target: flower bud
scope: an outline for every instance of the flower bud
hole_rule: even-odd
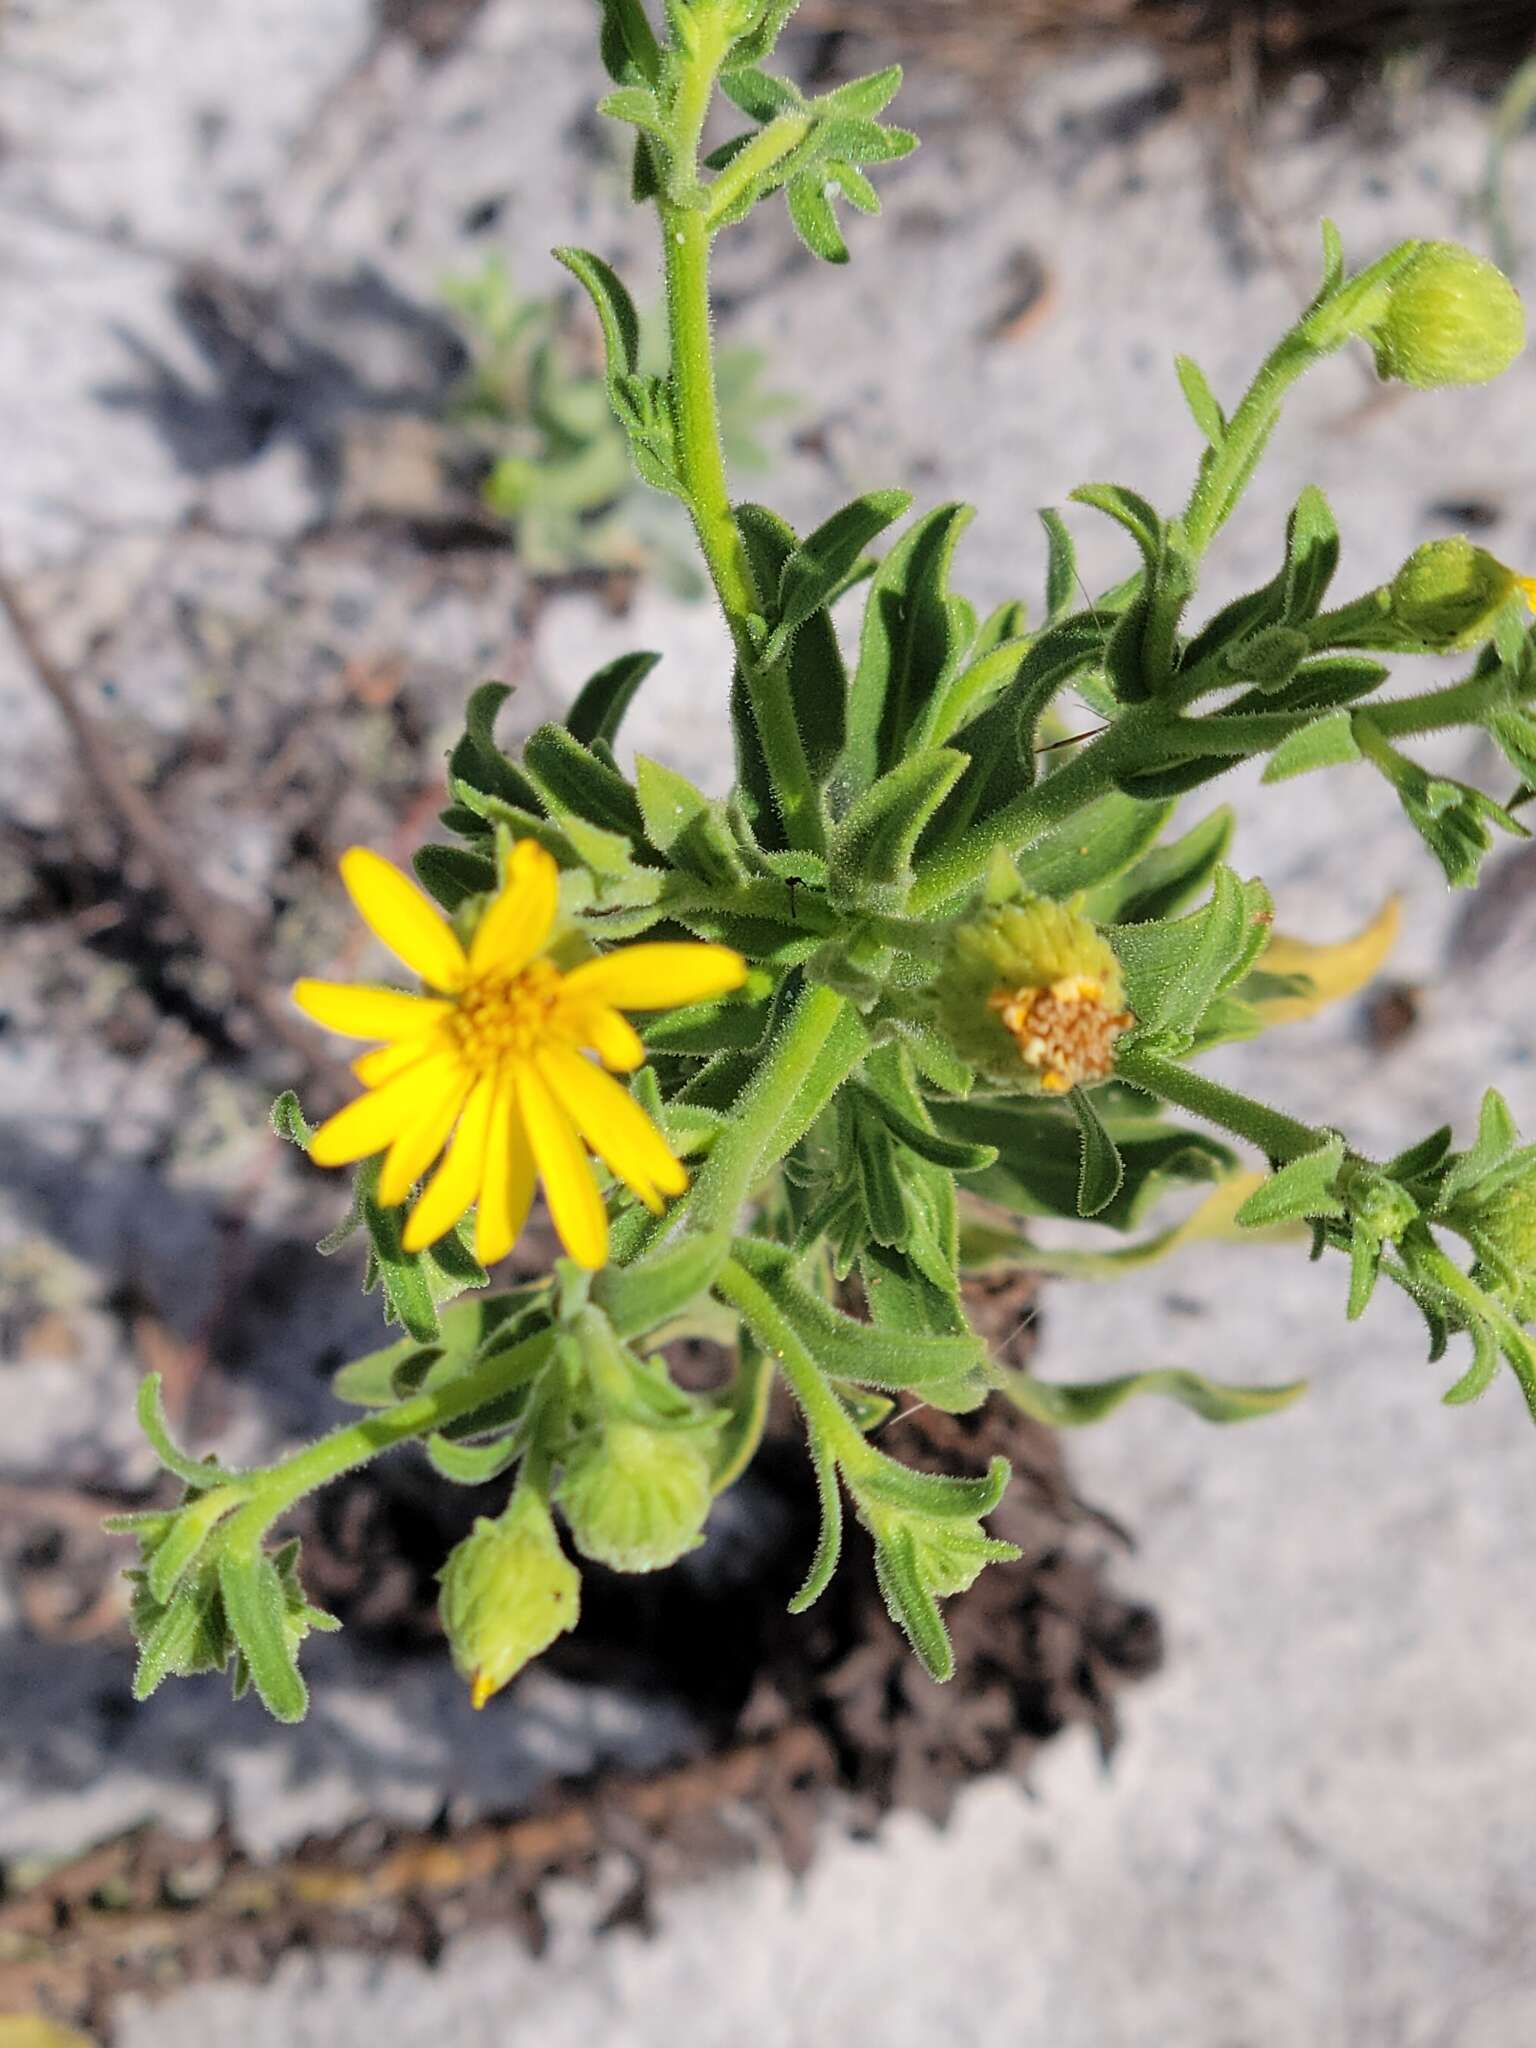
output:
[[[958,1053],[982,1077],[1018,1093],[1060,1095],[1083,1082],[1105,1079],[1112,1071],[1114,1042],[1135,1020],[1124,1007],[1122,969],[1110,946],[1090,920],[1067,905],[1031,895],[1017,902],[985,907],[953,927],[946,962],[934,987],[935,1021]]]
[[[1430,648],[1446,652],[1486,639],[1503,604],[1522,584],[1514,572],[1482,548],[1462,536],[1424,543],[1408,558],[1387,589],[1387,608],[1394,623]]]
[[[697,1428],[654,1428],[624,1419],[610,1419],[583,1439],[568,1456],[557,1497],[578,1549],[588,1558],[620,1571],[643,1572],[665,1568],[699,1543],[711,1503],[710,1466]]]
[[[477,1709],[578,1621],[581,1577],[562,1550],[549,1511],[535,1492],[518,1493],[500,1519],[477,1518],[470,1535],[452,1551],[441,1572],[440,1612],[456,1666],[472,1685],[472,1703]]]
[[[1482,383],[1502,374],[1520,354],[1525,342],[1525,319],[1521,300],[1513,285],[1494,265],[1455,243],[1427,242],[1392,278],[1381,317],[1366,330],[1375,350],[1379,375],[1424,388]]]
[[[1536,1322],[1536,1148],[1528,1148],[1510,1159],[1505,1168],[1480,1187],[1474,1196],[1457,1204],[1456,1225],[1465,1232],[1480,1255],[1479,1280],[1501,1297],[1522,1321]]]

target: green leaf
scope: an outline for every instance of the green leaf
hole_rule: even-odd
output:
[[[1124,1166],[1117,1148],[1087,1093],[1079,1086],[1071,1090],[1068,1100],[1078,1120],[1081,1137],[1081,1150],[1077,1205],[1078,1213],[1085,1218],[1096,1216],[1110,1204],[1120,1192],[1125,1176]]]
[[[451,914],[476,895],[493,891],[498,883],[495,862],[489,856],[462,848],[429,844],[418,848],[412,858],[412,866],[418,879],[435,901]]]
[[[898,1524],[884,1540],[877,1541],[875,1557],[878,1584],[891,1618],[901,1627],[930,1677],[941,1684],[953,1676],[954,1667],[953,1650],[936,1602],[924,1581],[911,1531]]]
[[[607,1315],[620,1339],[640,1337],[676,1316],[712,1285],[732,1247],[728,1231],[692,1232],[632,1265],[604,1267],[593,1279],[592,1299]]]
[[[450,786],[462,782],[483,795],[499,799],[505,803],[536,811],[540,807],[533,787],[495,743],[494,726],[498,712],[512,694],[511,686],[493,681],[482,684],[472,692],[465,709],[465,732],[449,755]]]
[[[1298,1220],[1345,1215],[1347,1206],[1336,1190],[1339,1174],[1345,1158],[1345,1143],[1342,1135],[1334,1134],[1321,1149],[1294,1160],[1268,1178],[1244,1203],[1235,1217],[1240,1227],[1257,1228]]]
[[[173,1516],[165,1532],[148,1557],[146,1583],[153,1598],[163,1605],[170,1601],[180,1580],[192,1565],[218,1522],[240,1505],[240,1495],[221,1488],[192,1496]]]
[[[616,738],[624,717],[639,688],[662,658],[655,652],[636,652],[622,655],[598,670],[582,687],[565,720],[566,728],[577,741],[590,748],[598,739],[611,744]]]
[[[737,1238],[732,1255],[757,1278],[825,1373],[863,1385],[921,1392],[976,1380],[985,1359],[984,1347],[974,1335],[895,1334],[845,1316],[795,1277],[793,1256],[782,1247],[758,1240]]]
[[[1060,514],[1052,508],[1042,508],[1037,514],[1046,532],[1048,553],[1046,583],[1046,623],[1052,626],[1066,615],[1075,600],[1077,584],[1075,545],[1070,532]]]
[[[1442,1213],[1459,1197],[1477,1188],[1478,1184],[1502,1165],[1519,1142],[1518,1128],[1508,1106],[1498,1091],[1490,1088],[1484,1094],[1480,1108],[1478,1135],[1474,1145],[1463,1153],[1454,1156],[1439,1185],[1436,1207]]]
[[[794,548],[785,562],[779,580],[773,631],[761,657],[770,666],[781,659],[796,631],[815,613],[825,607],[842,589],[872,540],[911,507],[911,494],[900,489],[869,492],[845,506]]]
[[[191,1675],[219,1667],[225,1647],[225,1633],[216,1583],[202,1575],[183,1584],[169,1604],[147,1621],[139,1635],[139,1652],[132,1688],[136,1702],[148,1699],[170,1675]],[[135,1598],[136,1619],[140,1602]]]
[[[713,1444],[710,1485],[712,1492],[719,1495],[738,1480],[757,1451],[765,1429],[774,1378],[773,1362],[747,1329],[742,1328],[738,1330],[736,1368],[729,1390],[719,1400],[718,1412],[724,1417]]]
[[[746,870],[720,800],[709,798],[680,774],[644,756],[636,756],[635,784],[644,832],[651,845],[667,855],[674,866],[715,886],[728,887],[745,879]]]
[[[850,798],[868,786],[880,771],[900,760],[917,717],[959,661],[965,649],[956,645],[957,619],[948,602],[948,575],[955,547],[975,511],[962,503],[940,507],[916,521],[889,550],[874,575],[865,606],[859,660],[849,697],[848,735],[840,783]]]
[[[551,723],[539,727],[524,744],[523,767],[550,809],[562,823],[572,818],[584,820],[604,831],[638,840],[644,833],[638,800],[630,785],[562,727]]]
[[[835,266],[849,262],[849,252],[840,231],[835,213],[827,196],[822,173],[818,170],[791,177],[786,188],[787,202],[791,220],[801,240],[813,255]]]
[[[926,1127],[876,1088],[855,1080],[849,1084],[850,1092],[859,1103],[881,1120],[902,1145],[919,1157],[948,1171],[963,1174],[982,1171],[996,1161],[996,1147],[948,1138]]]
[[[424,1440],[423,1448],[433,1468],[452,1483],[468,1486],[485,1484],[501,1475],[516,1461],[522,1447],[517,1434],[506,1435],[482,1444],[461,1444],[439,1433],[434,1433]]]
[[[804,618],[783,658],[795,719],[813,778],[821,785],[831,773],[844,746],[848,685],[843,660],[830,617],[824,609]],[[747,503],[737,508],[737,521],[759,589],[776,592],[799,545],[791,528],[766,508]],[[756,732],[738,680],[737,698],[733,698],[733,721],[737,722],[738,776],[752,800],[754,823],[760,831],[762,819],[778,820]]]
[[[307,1152],[313,1135],[313,1130],[304,1117],[297,1094],[291,1089],[283,1091],[273,1102],[270,1111],[270,1121],[274,1133]]]
[[[1023,887],[1038,895],[1064,900],[1120,874],[1146,853],[1172,815],[1173,802],[1143,803],[1112,790],[1034,840],[1014,861]]]
[[[1338,565],[1341,539],[1329,503],[1321,490],[1309,485],[1304,489],[1291,514],[1287,534],[1287,558],[1284,579],[1284,617],[1292,625],[1312,620],[1318,613]]]
[[[1227,1424],[1268,1416],[1290,1405],[1306,1391],[1308,1382],[1299,1381],[1266,1387],[1236,1386],[1178,1369],[1158,1369],[1076,1384],[1047,1383],[1025,1374],[1009,1374],[1003,1385],[1010,1399],[1027,1414],[1053,1428],[1078,1427],[1099,1421],[1133,1397],[1153,1393],[1173,1400],[1210,1423]]]
[[[1135,540],[1149,571],[1155,570],[1162,552],[1164,539],[1163,522],[1153,506],[1137,493],[1125,487],[1113,484],[1090,483],[1078,487],[1069,494],[1073,501],[1098,509],[1121,525]]]
[[[953,749],[934,749],[909,757],[863,792],[833,833],[828,851],[829,893],[833,900],[895,912],[903,907],[912,879],[911,855],[923,828],[968,766],[968,757]]]
[[[773,53],[783,27],[799,4],[799,0],[763,0],[761,11],[753,27],[735,40],[727,51],[723,67],[727,80],[745,67],[758,65]]]
[[[281,1576],[273,1560],[263,1553],[224,1549],[219,1558],[219,1586],[228,1625],[249,1666],[251,1679],[268,1711],[280,1722],[291,1724],[303,1720],[308,1704],[307,1689],[299,1672],[287,1622],[287,1605]]]
[[[484,1347],[511,1340],[544,1310],[547,1299],[546,1283],[502,1293],[457,1300],[441,1310],[439,1334],[428,1348],[438,1353],[421,1384],[433,1392],[470,1365]],[[350,1405],[370,1408],[390,1406],[397,1400],[397,1375],[422,1349],[417,1339],[409,1335],[341,1367],[331,1380],[334,1396]]]
[[[239,1476],[211,1459],[199,1460],[180,1450],[171,1436],[162,1400],[162,1375],[150,1372],[140,1383],[137,1398],[137,1417],[139,1425],[163,1467],[198,1491],[202,1491],[227,1482],[238,1480]]]
[[[603,62],[611,78],[621,84],[638,77],[654,85],[661,73],[662,56],[641,0],[601,0],[603,19],[600,43]]]
[[[1205,887],[1227,851],[1235,825],[1235,813],[1223,805],[1174,842],[1156,847],[1122,874],[1094,886],[1084,900],[1084,910],[1096,923],[1133,925],[1167,920]]]
[[[1336,290],[1343,280],[1345,271],[1345,258],[1342,237],[1336,223],[1325,217],[1321,224],[1324,264],[1324,273],[1319,295],[1319,302]]]
[[[1124,969],[1128,1001],[1143,1035],[1165,1035],[1175,1043],[1191,1041],[1216,997],[1242,977],[1267,942],[1273,918],[1272,899],[1260,881],[1240,882],[1229,867],[1217,867],[1211,901],[1199,910],[1171,923],[1113,926],[1106,933]]]
[[[612,388],[621,377],[633,376],[639,368],[640,326],[635,307],[626,287],[611,267],[595,254],[571,246],[557,247],[552,255],[574,276],[588,294],[597,313],[605,342],[608,382]]]
[[[789,1604],[788,1612],[799,1615],[809,1609],[822,1594],[831,1580],[840,1556],[842,1539],[842,1504],[836,1461],[824,1439],[808,1425],[808,1448],[816,1480],[821,1513],[820,1527],[816,1549],[805,1579]]]
[[[1262,779],[1267,785],[1320,769],[1351,764],[1362,757],[1354,736],[1351,713],[1345,709],[1339,709],[1302,728],[1273,750],[1264,769]]]
[[[899,1512],[942,1520],[972,1520],[991,1512],[1003,1498],[1012,1473],[1007,1459],[998,1456],[990,1460],[985,1478],[962,1478],[917,1471],[883,1455],[849,1473],[850,1483],[861,1503],[870,1499]]]
[[[1191,358],[1182,354],[1176,357],[1176,368],[1181,388],[1197,427],[1213,449],[1219,449],[1226,438],[1226,422],[1224,414],[1203,373]]]

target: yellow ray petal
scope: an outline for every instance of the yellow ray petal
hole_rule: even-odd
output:
[[[644,943],[626,947],[576,967],[564,979],[569,996],[583,1002],[595,1000],[622,1009],[656,1009],[676,1007],[718,996],[741,986],[748,972],[742,955],[721,945],[685,941]]]
[[[352,1071],[367,1087],[376,1088],[425,1058],[439,1052],[453,1052],[454,1040],[445,1033],[433,1031],[419,1038],[401,1040],[364,1053],[350,1063]]]
[[[580,1264],[595,1270],[606,1261],[608,1232],[604,1205],[575,1126],[531,1062],[523,1061],[517,1067],[517,1103],[557,1231],[568,1254]]]
[[[646,1049],[634,1027],[616,1010],[605,1004],[590,1002],[562,1003],[559,1020],[577,1044],[592,1047],[612,1071],[629,1072],[643,1064]]]
[[[680,1194],[686,1186],[688,1175],[648,1116],[622,1087],[581,1055],[553,1045],[536,1055],[539,1070],[594,1152],[649,1207],[658,1213],[663,1205],[659,1196]]]
[[[447,1154],[409,1216],[401,1240],[406,1252],[421,1252],[448,1232],[471,1206],[481,1186],[485,1168],[488,1129],[495,1090],[495,1079],[488,1074],[475,1084]]]
[[[1302,993],[1258,998],[1253,1002],[1268,1027],[1277,1023],[1298,1021],[1362,989],[1381,968],[1395,943],[1401,922],[1401,900],[1395,896],[1388,899],[1378,916],[1352,938],[1335,944],[1314,945],[1276,932],[1255,965],[1263,974],[1304,977],[1309,986]]]
[[[303,978],[294,984],[290,995],[299,1009],[322,1027],[346,1036],[369,1040],[393,1040],[424,1033],[449,1013],[449,1004],[394,990]]]
[[[474,934],[469,951],[470,974],[477,977],[492,972],[511,975],[523,968],[547,942],[558,904],[558,867],[552,856],[535,840],[525,839],[515,845],[508,860],[505,885],[487,909]]]
[[[310,1158],[320,1166],[347,1165],[380,1151],[413,1125],[433,1101],[449,1076],[462,1072],[458,1062],[450,1053],[435,1054],[349,1104],[321,1125],[311,1141]]]
[[[1528,606],[1532,612],[1536,614],[1536,579],[1516,576],[1516,584],[1524,596]]]
[[[403,1203],[447,1141],[472,1086],[474,1076],[456,1065],[445,1079],[442,1089],[429,1101],[424,1101],[414,1121],[397,1135],[389,1149],[379,1179],[377,1194],[379,1202],[387,1208]]]
[[[510,1253],[525,1226],[535,1187],[534,1160],[517,1106],[514,1084],[508,1075],[499,1079],[488,1130],[485,1169],[476,1215],[475,1248],[477,1259],[489,1267]]]
[[[341,877],[359,913],[374,935],[429,986],[451,992],[460,987],[467,975],[467,961],[462,947],[444,918],[421,891],[388,861],[367,849],[356,846],[343,855],[340,865]]]

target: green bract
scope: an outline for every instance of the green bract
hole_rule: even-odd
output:
[[[1198,603],[1205,559],[1278,426],[1289,387],[1353,338],[1409,383],[1475,382],[1509,363],[1524,327],[1512,288],[1468,251],[1409,241],[1352,277],[1330,225],[1318,293],[1232,403],[1184,356],[1176,372],[1198,436],[1190,497],[1168,513],[1119,482],[1086,483],[1072,501],[1124,530],[1135,572],[1082,604],[1068,520],[1048,510],[1045,602],[1033,623],[1021,598],[982,617],[954,582],[968,506],[918,509],[899,487],[868,492],[801,535],[765,507],[732,501],[721,439],[708,288],[714,240],[777,195],[816,255],[846,260],[840,209],[879,210],[871,177],[915,145],[882,118],[900,80],[889,70],[811,97],[766,67],[793,0],[668,0],[660,23],[636,0],[603,0],[604,113],[633,133],[635,196],[656,209],[666,272],[668,349],[649,359],[626,284],[595,254],[557,252],[590,296],[605,345],[604,391],[638,476],[685,507],[731,638],[717,699],[735,746],[731,792],[714,798],[658,760],[622,770],[614,746],[654,656],[610,663],[510,758],[494,736],[503,687],[476,690],[450,764],[449,844],[421,850],[417,873],[446,910],[471,920],[512,839],[537,838],[561,868],[559,944],[572,954],[638,938],[723,941],[751,964],[739,993],[653,1018],[632,1091],[693,1175],[689,1191],[658,1214],[610,1186],[610,1265],[495,1286],[456,1233],[411,1254],[367,1164],[330,1251],[357,1231],[399,1340],[342,1370],[336,1391],[364,1416],[269,1469],[233,1473],[177,1449],[149,1390],[144,1426],[187,1492],[180,1509],[140,1520],[142,1683],[231,1664],[280,1716],[303,1711],[295,1647],[323,1618],[303,1602],[291,1549],[267,1555],[266,1534],[304,1493],[397,1443],[416,1442],[449,1480],[480,1484],[516,1472],[508,1512],[482,1522],[446,1566],[442,1609],[455,1655],[483,1697],[575,1621],[579,1584],[550,1517],[561,1513],[580,1552],[628,1571],[661,1567],[699,1540],[710,1502],[752,1459],[776,1376],[801,1411],[824,1517],[796,1608],[815,1601],[836,1567],[846,1511],[865,1525],[889,1607],[935,1677],[952,1662],[939,1604],[1012,1552],[984,1529],[1008,1470],[952,1479],[907,1470],[871,1433],[902,1398],[963,1412],[996,1393],[1054,1424],[1090,1422],[1137,1395],[1164,1394],[1216,1423],[1273,1413],[1299,1385],[1225,1387],[1189,1372],[1118,1369],[1099,1383],[1054,1388],[991,1357],[967,1316],[966,1273],[1045,1264],[1026,1234],[1031,1217],[1093,1217],[1112,1249],[1050,1253],[1067,1269],[1105,1273],[1226,1228],[1278,1226],[1343,1254],[1352,1316],[1385,1277],[1423,1311],[1433,1358],[1463,1339],[1471,1356],[1448,1399],[1468,1400],[1507,1362],[1536,1411],[1536,1359],[1522,1322],[1536,1307],[1536,1165],[1496,1095],[1463,1153],[1442,1129],[1385,1161],[1206,1077],[1200,1056],[1360,985],[1360,950],[1275,941],[1269,891],[1229,863],[1232,815],[1183,801],[1247,759],[1271,782],[1340,767],[1382,774],[1450,881],[1466,886],[1536,785],[1536,662],[1526,582],[1466,541],[1429,544],[1387,586],[1336,600],[1341,535],[1320,491],[1301,492],[1265,583],[1211,612]],[[1484,730],[1510,763],[1505,799],[1430,772],[1413,750],[1426,734]],[[675,1385],[665,1347],[690,1336],[732,1348],[734,1377],[708,1394]],[[1447,685],[1395,693],[1380,659],[1469,648],[1468,673]],[[1176,1226],[1140,1233],[1151,1206],[1178,1186],[1204,1186],[1208,1205]],[[702,162],[701,134],[718,93],[743,114],[742,131]],[[291,1096],[274,1120],[301,1147],[310,1131]],[[862,588],[862,623],[845,637],[832,608]],[[1229,1137],[1257,1151],[1267,1171],[1239,1179]]]

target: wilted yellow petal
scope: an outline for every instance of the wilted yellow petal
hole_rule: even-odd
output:
[[[651,1210],[661,1211],[661,1195],[677,1195],[686,1188],[688,1175],[650,1119],[628,1093],[600,1069],[576,1053],[553,1045],[536,1055],[539,1070],[594,1152]]]
[[[515,844],[508,860],[505,885],[487,909],[474,934],[469,951],[469,970],[475,978],[493,971],[509,975],[518,972],[546,944],[558,905],[558,867],[552,856],[535,840],[525,839]]]
[[[631,1072],[643,1063],[646,1049],[633,1026],[616,1010],[605,1004],[593,1002],[575,1002],[561,1005],[560,1022],[578,1044],[592,1047],[611,1071]]]
[[[687,941],[644,943],[625,947],[574,968],[564,979],[570,996],[583,1002],[595,1000],[620,1009],[659,1009],[681,1006],[718,996],[740,987],[747,977],[746,962],[738,952],[724,946]]]
[[[1401,900],[1393,896],[1371,923],[1349,940],[1331,945],[1316,945],[1276,933],[1256,962],[1257,971],[1267,975],[1304,977],[1312,985],[1304,992],[1257,998],[1252,1004],[1267,1025],[1306,1019],[1329,1004],[1353,994],[1370,982],[1381,968],[1396,941],[1401,921]]]
[[[485,1167],[487,1136],[495,1090],[494,1080],[488,1076],[477,1083],[469,1097],[451,1145],[443,1161],[410,1214],[401,1237],[404,1251],[420,1252],[443,1236],[469,1209],[479,1190]]]
[[[297,1007],[322,1027],[342,1035],[368,1040],[392,1040],[424,1033],[450,1012],[447,1003],[389,989],[308,979],[296,981],[290,994]]]
[[[451,992],[461,986],[466,976],[467,962],[462,946],[444,918],[420,890],[387,860],[367,849],[356,846],[343,855],[340,865],[341,877],[359,913],[376,937],[431,987]]]
[[[416,1123],[437,1099],[448,1078],[462,1073],[457,1061],[447,1053],[430,1057],[353,1102],[322,1124],[311,1141],[310,1158],[320,1166],[348,1165],[380,1151]],[[470,1076],[464,1075],[466,1090]]]
[[[592,1269],[602,1266],[607,1256],[608,1230],[604,1205],[574,1124],[531,1063],[524,1061],[517,1068],[518,1105],[555,1226],[566,1251],[577,1263]]]
[[[379,1178],[377,1196],[383,1206],[392,1207],[402,1203],[445,1145],[472,1086],[473,1076],[457,1064],[446,1072],[441,1088],[432,1099],[423,1101],[413,1121],[397,1135],[390,1147]]]
[[[477,1209],[475,1235],[475,1254],[483,1265],[493,1265],[509,1253],[523,1230],[532,1201],[535,1183],[535,1164],[517,1107],[514,1083],[509,1075],[499,1079],[487,1135],[485,1170]]]

